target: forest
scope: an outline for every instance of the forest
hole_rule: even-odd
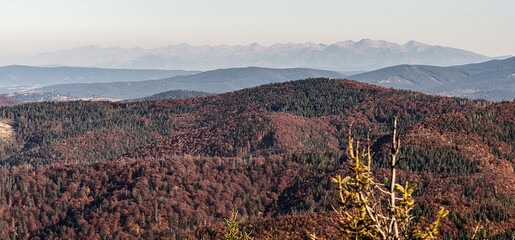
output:
[[[345,174],[348,124],[353,123],[353,136],[364,143],[368,132],[373,144],[373,173],[376,179],[386,181],[388,149],[393,118],[398,116],[402,159],[398,167],[400,180],[418,184],[414,194],[417,204],[413,211],[417,222],[427,225],[442,205],[451,212],[443,221],[439,237],[443,239],[470,239],[470,232],[478,228],[477,239],[509,239],[515,235],[515,101],[497,102],[426,95],[417,92],[384,88],[343,79],[316,78],[266,85],[218,95],[181,99],[171,99],[122,103],[80,101],[32,103],[0,108],[0,123],[7,125],[12,133],[0,135],[0,239],[222,239],[222,221],[236,210],[243,219],[242,228],[252,232],[256,240],[283,236],[288,239],[306,239],[311,232],[328,239],[336,239],[338,230],[331,227],[335,191],[329,180],[338,172]]]

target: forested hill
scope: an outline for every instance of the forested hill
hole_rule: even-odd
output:
[[[0,116],[13,122],[16,127],[16,140],[5,154],[4,161],[15,165],[29,161],[33,164],[43,164],[72,161],[78,162],[106,160],[131,151],[148,143],[158,144],[162,141],[172,141],[179,138],[186,148],[191,148],[192,152],[177,150],[179,154],[195,154],[223,156],[242,156],[266,148],[275,152],[284,139],[273,135],[284,127],[292,127],[297,121],[285,126],[276,126],[272,123],[281,124],[280,118],[290,118],[306,122],[309,126],[314,119],[323,119],[328,128],[338,124],[340,130],[352,121],[356,122],[356,128],[364,133],[370,129],[374,138],[388,132],[391,119],[395,115],[402,119],[400,123],[402,127],[432,115],[471,109],[490,102],[431,96],[413,92],[388,89],[346,80],[310,79],[279,84],[272,84],[225,94],[208,97],[179,100],[167,100],[131,103],[85,102],[55,103],[33,103],[3,109]],[[201,141],[212,141],[217,145],[207,145]],[[271,139],[273,146],[268,143],[260,143]],[[343,146],[339,143],[333,150]],[[216,146],[220,144],[227,144],[232,146]],[[284,143],[288,149],[291,143]],[[203,151],[201,146],[210,150]],[[314,130],[322,126],[313,126]],[[228,141],[219,141],[221,137]],[[85,144],[81,148],[78,144]]]
[[[375,173],[380,181],[385,175],[384,151],[393,116],[399,116],[405,160],[400,168],[400,178],[418,184],[416,195],[420,204],[414,211],[420,221],[426,222],[440,205],[452,211],[443,224],[443,237],[449,239],[466,239],[468,234],[478,223],[483,227],[478,236],[502,238],[510,235],[515,227],[514,129],[515,102],[492,103],[488,101],[432,96],[414,92],[389,89],[347,80],[308,79],[256,87],[219,95],[186,99],[174,99],[127,103],[92,102],[36,103],[0,108],[1,121],[9,124],[10,134],[2,139],[0,155],[4,169],[0,171],[0,202],[0,239],[19,235],[23,238],[145,238],[207,238],[220,236],[219,224],[235,208],[246,220],[245,225],[259,239],[280,234],[296,239],[307,237],[307,233],[315,231],[318,236],[334,237],[335,230],[324,224],[315,229],[307,223],[330,222],[333,188],[328,180],[342,167],[349,123],[354,122],[353,132],[362,140],[368,131],[375,142]]]
[[[1,95],[0,96],[0,106],[12,106],[16,105],[21,104],[21,102],[17,100]]]
[[[125,99],[142,98],[165,91],[182,89],[183,90],[208,92],[211,93],[223,93],[261,85],[315,77],[339,78],[344,76],[340,73],[331,71],[303,68],[286,68],[282,69],[251,67],[239,68],[218,69],[185,76],[177,76],[163,79],[134,82],[127,82],[91,83],[61,84],[39,88],[36,90],[47,92],[57,92],[76,97],[101,96],[111,98]]]

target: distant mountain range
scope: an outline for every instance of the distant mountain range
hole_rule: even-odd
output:
[[[415,41],[409,41],[403,45],[379,40],[364,39],[357,42],[351,41],[342,41],[331,44],[297,43],[276,44],[269,46],[263,46],[256,43],[245,45],[193,46],[186,44],[173,45],[151,49],[135,48],[104,48],[97,46],[87,46],[70,49],[44,53],[35,56],[25,61],[30,65],[38,65],[59,64],[63,65],[111,68],[146,69],[179,69],[210,70],[224,68],[253,66],[279,68],[308,68],[325,69],[337,71],[368,71],[401,64],[417,64],[447,66],[487,61],[489,57],[471,52],[454,48],[423,44]]]
[[[341,73],[321,70],[300,68],[288,69],[274,69],[266,68],[251,67],[247,68],[235,68],[214,70],[186,76],[176,76],[171,78],[133,82],[88,83],[62,84],[43,87],[34,89],[33,92],[56,92],[64,95],[82,98],[82,97],[99,96],[118,99],[124,99],[141,98],[166,91],[173,90],[180,90],[199,91],[213,93],[222,93],[261,85],[271,83],[275,83],[301,79],[318,77],[337,78],[341,78],[345,76]]]
[[[463,97],[474,98],[481,98],[500,101],[501,100],[511,100],[515,99],[515,57],[502,60],[493,60],[476,64],[471,64],[448,67],[441,67],[421,65],[402,65],[385,68],[373,71],[350,76],[349,79],[355,80],[381,86],[412,90],[432,94]]]
[[[123,69],[81,68],[83,67],[39,67],[13,65],[0,67],[0,93],[7,93],[35,86],[45,86],[58,84],[77,83],[97,83],[123,81],[127,82],[148,80],[151,79],[161,79],[181,75],[189,75],[199,73],[198,71],[170,70],[159,70],[149,69],[145,70]]]

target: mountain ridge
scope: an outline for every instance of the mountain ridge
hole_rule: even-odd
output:
[[[399,65],[376,70],[349,76],[349,78],[372,84],[376,84],[385,87],[391,87],[424,92],[429,94],[433,94],[453,96],[473,98],[484,98],[497,101],[505,100],[509,101],[515,99],[515,57],[500,60],[496,59],[480,63],[444,67],[421,65]]]

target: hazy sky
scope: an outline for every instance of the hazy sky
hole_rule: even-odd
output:
[[[401,43],[411,40],[464,49],[491,56],[504,55],[515,55],[515,0],[509,0],[334,0],[262,0],[258,1],[238,0],[184,0],[178,1],[164,0],[0,0],[0,57],[4,60],[43,52],[89,45],[151,48],[173,44],[188,43],[193,45],[248,44],[256,42],[266,46],[275,43],[296,42],[332,43],[344,40],[359,40],[365,38]]]

